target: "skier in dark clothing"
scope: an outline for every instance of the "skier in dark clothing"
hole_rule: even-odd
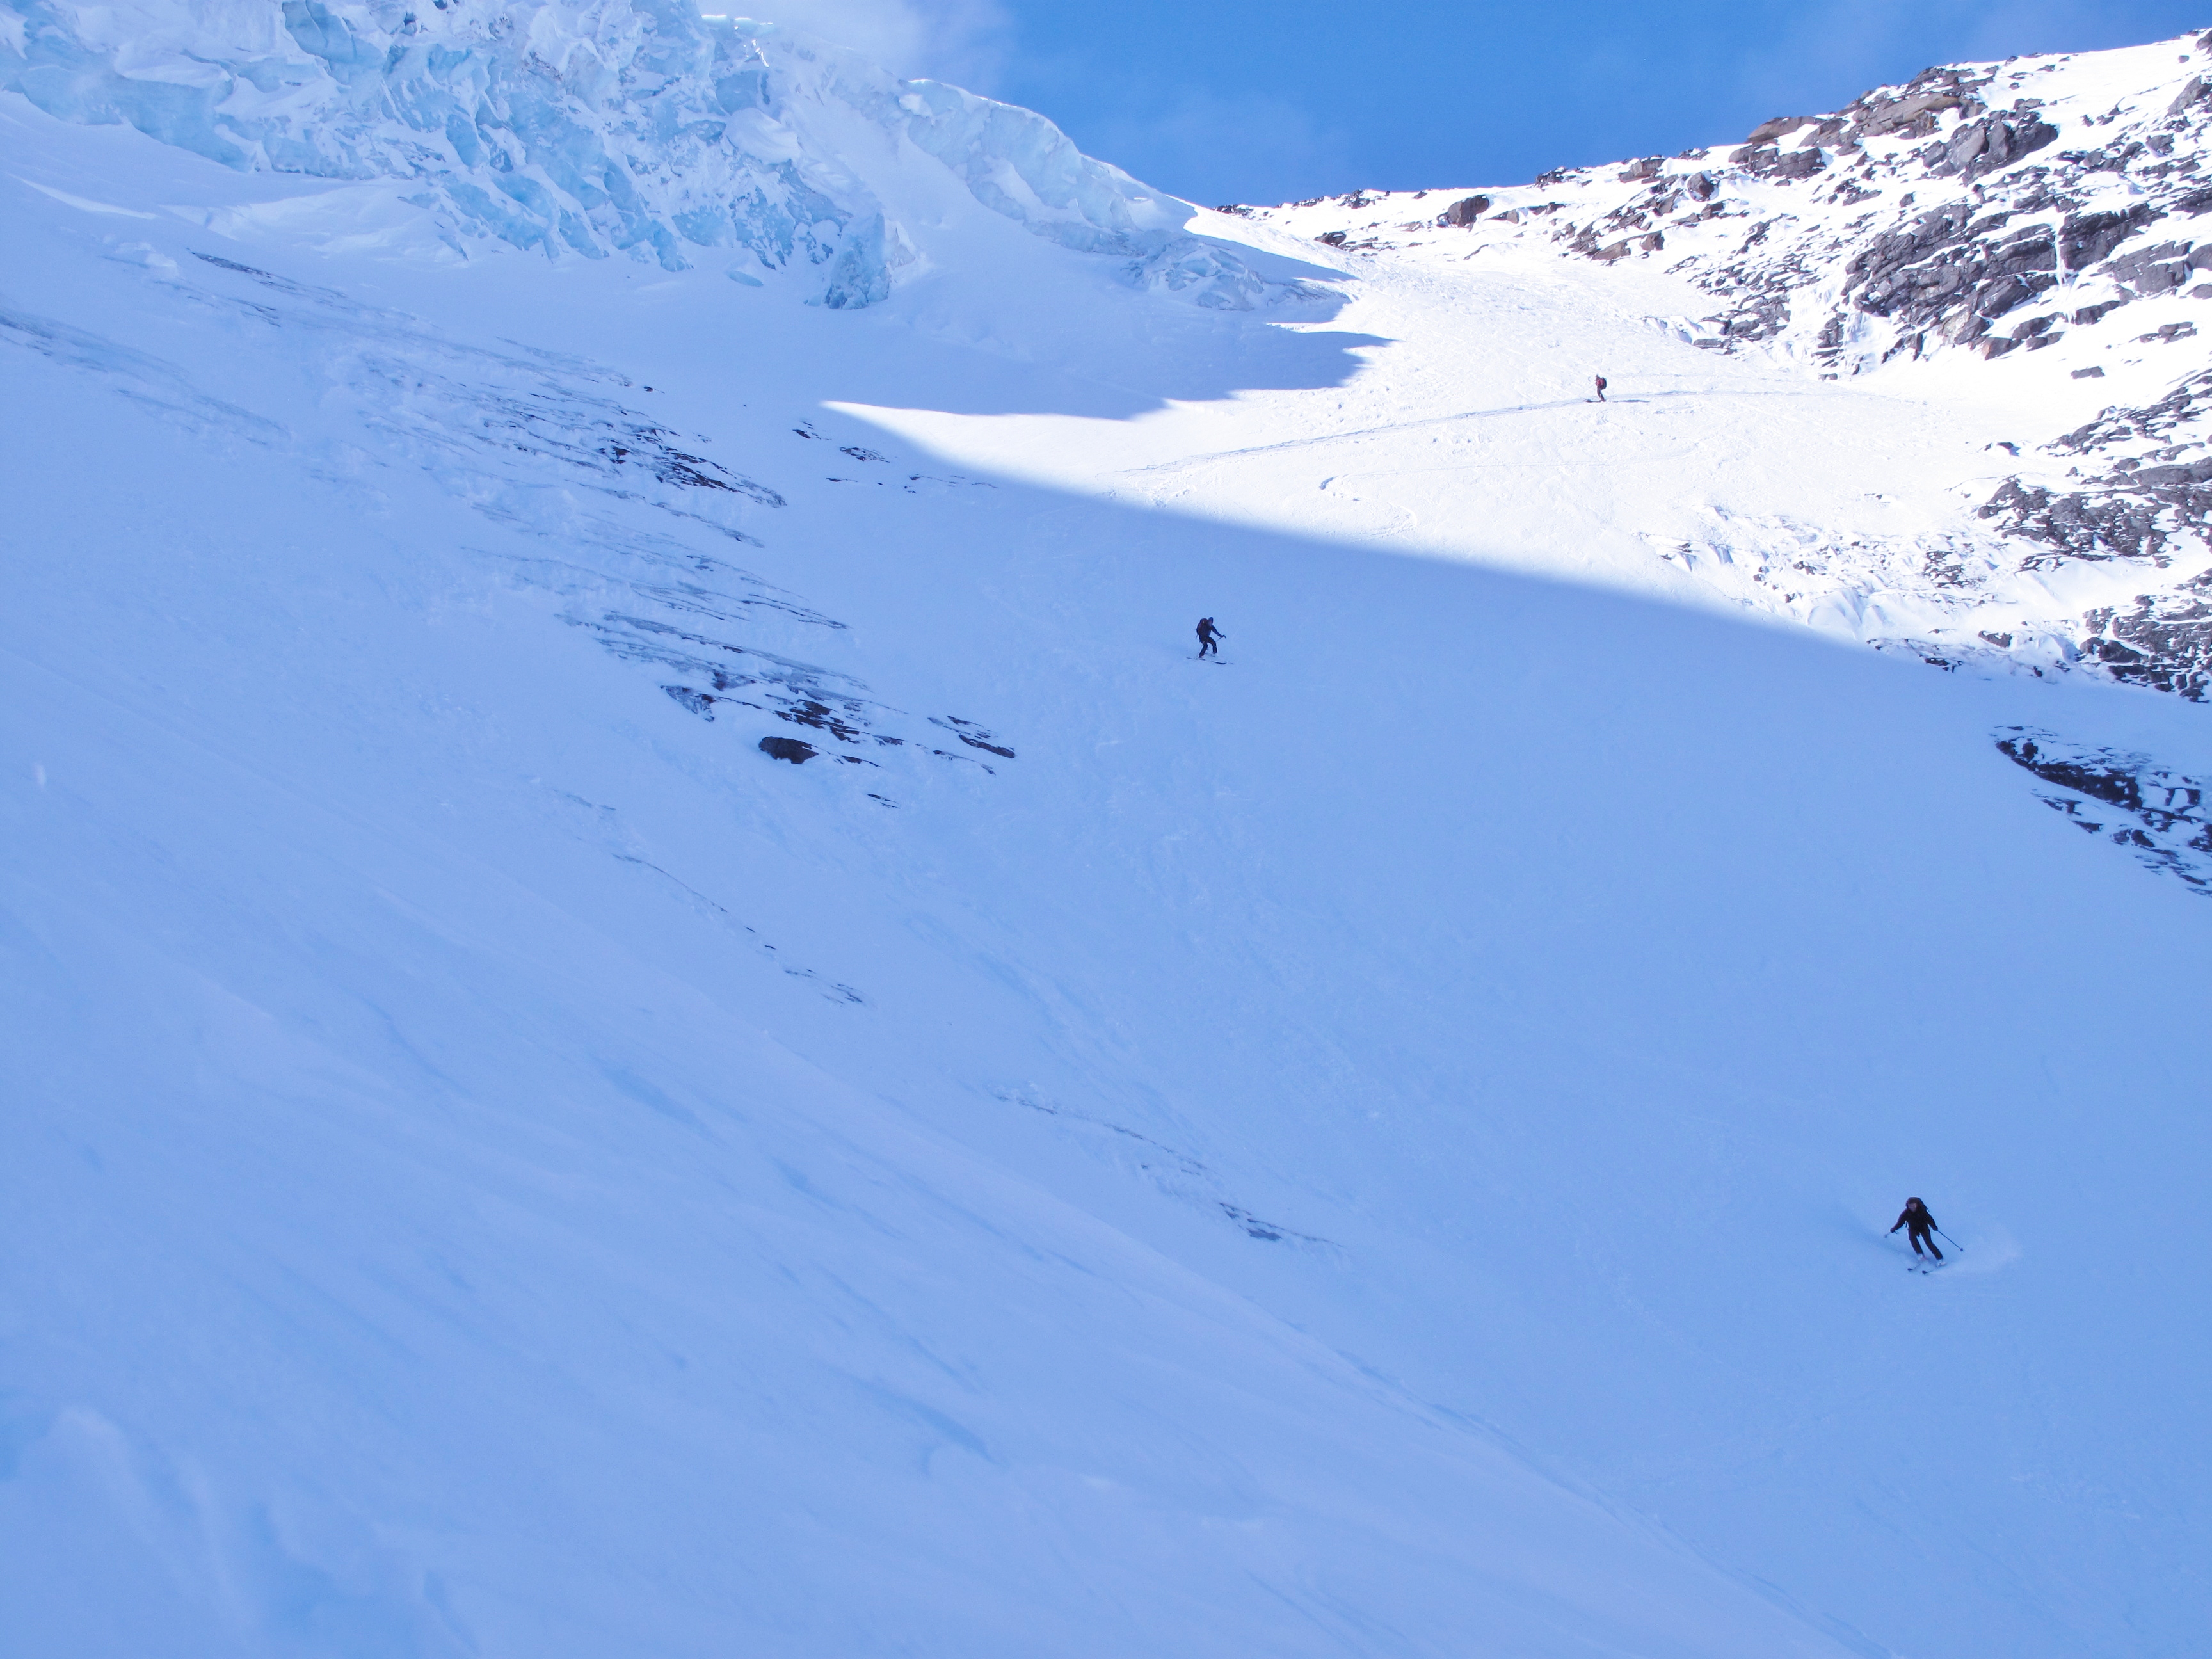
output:
[[[1936,1226],[1932,1215],[1919,1197],[1908,1198],[1903,1211],[1889,1231],[1892,1235],[1901,1228],[1908,1229],[1908,1237],[1916,1255],[1921,1255],[1924,1243],[1927,1253],[1940,1261],[1945,1258],[1932,1237]]]
[[[1601,374],[1594,376],[1594,383],[1597,400],[1601,402],[1606,401],[1605,396],[1607,382],[1605,377]]]
[[[1202,660],[1211,653],[1218,657],[1218,641],[1226,636],[1218,632],[1212,617],[1202,617],[1198,623],[1196,631],[1201,645],[1198,656]]]

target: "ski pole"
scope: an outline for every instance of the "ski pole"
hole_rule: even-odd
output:
[[[1965,1254],[1963,1245],[1959,1244],[1957,1241],[1939,1228],[1935,1230],[1945,1240],[1953,1243],[1960,1255]]]

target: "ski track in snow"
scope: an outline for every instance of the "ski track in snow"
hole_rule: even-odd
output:
[[[70,8],[0,10],[9,638],[0,647],[0,1599],[25,1650],[88,1659],[210,1655],[1352,1655],[1639,1659],[1998,1651],[2021,1659],[2185,1659],[2207,1615],[2212,1443],[2200,1425],[2211,887],[2201,708],[2100,681],[2080,618],[2126,605],[2145,560],[2052,555],[1978,510],[2055,432],[2096,447],[2173,444],[2194,405],[2084,426],[2072,321],[1968,362],[1985,331],[1885,365],[1886,335],[1819,345],[1758,249],[1794,235],[1784,156],[1610,170],[1498,193],[1472,226],[1437,227],[1452,192],[1197,216],[1098,165],[1027,113],[909,82],[789,35],[624,6],[486,15],[245,8],[174,83],[116,69],[106,24]],[[2194,142],[2191,44],[2009,67],[2112,95],[2106,126]],[[1734,208],[1669,233],[1675,272],[1581,233],[1722,174],[1780,228],[1747,239]],[[1923,1278],[1880,1230],[1924,1192],[1966,1249]],[[2191,534],[2169,501],[2162,645],[2179,662]],[[466,111],[417,128],[359,113],[341,71],[418,113],[484,76]],[[1180,672],[1201,614],[1220,618],[1237,675]],[[619,152],[637,194],[593,201],[573,157]],[[2013,115],[1951,99],[1916,144]]]
[[[1220,461],[1266,454],[1275,454],[1364,438],[1386,437],[1431,427],[1447,427],[1468,422],[1576,408],[1617,407],[1656,402],[1665,398],[1723,396],[1789,396],[1787,392],[1717,394],[1674,390],[1633,398],[1614,398],[1601,406],[1593,398],[1567,398],[1450,414],[1286,441],[1277,443],[1193,455],[1149,465],[1126,469],[1121,476],[1167,472]],[[1580,465],[1571,460],[1558,460],[1556,465]],[[1455,469],[1394,469],[1407,471]],[[1531,465],[1527,460],[1498,465]]]

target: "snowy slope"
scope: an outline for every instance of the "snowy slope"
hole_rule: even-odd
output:
[[[2212,681],[2211,456],[2197,423],[2212,339],[2198,329],[2212,287],[2212,242],[2203,241],[2212,98],[2212,35],[2116,52],[1938,68],[1827,115],[1777,117],[1743,143],[1545,175],[1529,186],[1355,195],[1230,213],[1317,243],[1370,282],[1466,291],[1462,266],[1513,283],[1595,264],[1613,280],[1570,283],[1662,337],[1625,358],[1585,325],[1572,334],[1567,387],[1607,373],[1616,396],[1679,397],[1716,384],[1682,348],[1791,363],[1787,385],[1814,374],[1878,395],[1822,411],[1848,441],[1906,402],[1916,444],[1880,430],[1863,434],[1919,465],[1887,472],[1875,503],[1739,504],[1704,477],[1670,485],[1667,520],[1638,523],[1641,562],[1666,559],[1726,599],[1944,664],[2043,672],[2076,669],[2203,698]],[[1753,420],[1714,446],[1733,458],[1752,450],[1825,474],[1820,444]]]
[[[918,252],[868,307],[820,306],[822,269],[735,284],[698,252],[544,257],[361,179],[243,167],[0,93],[0,360],[9,471],[4,673],[6,1237],[0,1293],[0,1601],[29,1654],[2115,1655],[2187,1655],[2205,1624],[2208,1440],[2201,1421],[2208,917],[2186,793],[2212,771],[2200,708],[2081,677],[1936,675],[1715,603],[1696,573],[1626,550],[1698,494],[1846,525],[1928,507],[1967,394],[1838,380],[1666,337],[1618,298],[1637,270],[1504,249],[1447,270],[1344,256],[1230,216],[1198,246],[1267,288],[1247,311],[1206,305],[979,198],[995,139],[945,158],[832,111],[793,143],[815,178],[845,168]],[[1923,1279],[1880,1229],[1920,1192],[1966,1253]],[[626,41],[641,14],[611,7],[562,38]],[[1229,631],[1228,666],[1188,660],[1201,611]],[[1577,396],[1593,356],[1631,400],[1598,410]]]

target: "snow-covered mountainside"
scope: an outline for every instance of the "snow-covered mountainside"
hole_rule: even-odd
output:
[[[134,9],[0,2],[0,1650],[35,1659],[1386,1656],[1634,1659],[2190,1659],[2212,1619],[2212,1433],[2203,1420],[2212,744],[2203,703],[2111,681],[2063,626],[2202,556],[2177,507],[2160,553],[2028,567],[1992,497],[2102,398],[2153,406],[2185,341],[2087,355],[2195,303],[2169,291],[1990,357],[1919,325],[1921,351],[1823,364],[1805,289],[1772,337],[1723,331],[1678,239],[1722,258],[1808,190],[1719,163],[1521,191],[1605,206],[1437,227],[1459,195],[1226,215],[1188,207],[1079,155],[1048,123],[765,27],[663,6],[145,0]],[[1569,246],[1595,217],[1688,170],[1728,208],[1653,253],[1592,261]],[[2168,90],[2188,43],[2022,71]],[[1914,1192],[1941,1218],[1948,1261],[1926,1276],[1888,1224]],[[1226,632],[1225,662],[1193,660],[1201,614]]]
[[[1749,524],[1717,512],[1659,550],[1741,603],[1808,619],[1846,613],[1860,637],[1942,662],[2081,667],[2200,699],[2212,694],[2212,436],[2198,421],[2212,371],[2212,35],[2126,51],[1936,68],[1832,112],[1767,120],[1741,144],[1546,174],[1530,186],[1345,196],[1279,209],[1227,209],[1358,254],[1433,267],[1541,252],[1671,277],[1675,311],[1650,319],[1705,350],[1770,352],[1825,379],[1872,382],[1904,396],[1973,402],[1999,416],[1989,428],[2008,461],[2001,477],[1962,483],[1937,522],[1905,535],[1836,534],[1802,522]],[[1619,286],[1620,304],[1656,306],[1665,286],[1630,278]]]

